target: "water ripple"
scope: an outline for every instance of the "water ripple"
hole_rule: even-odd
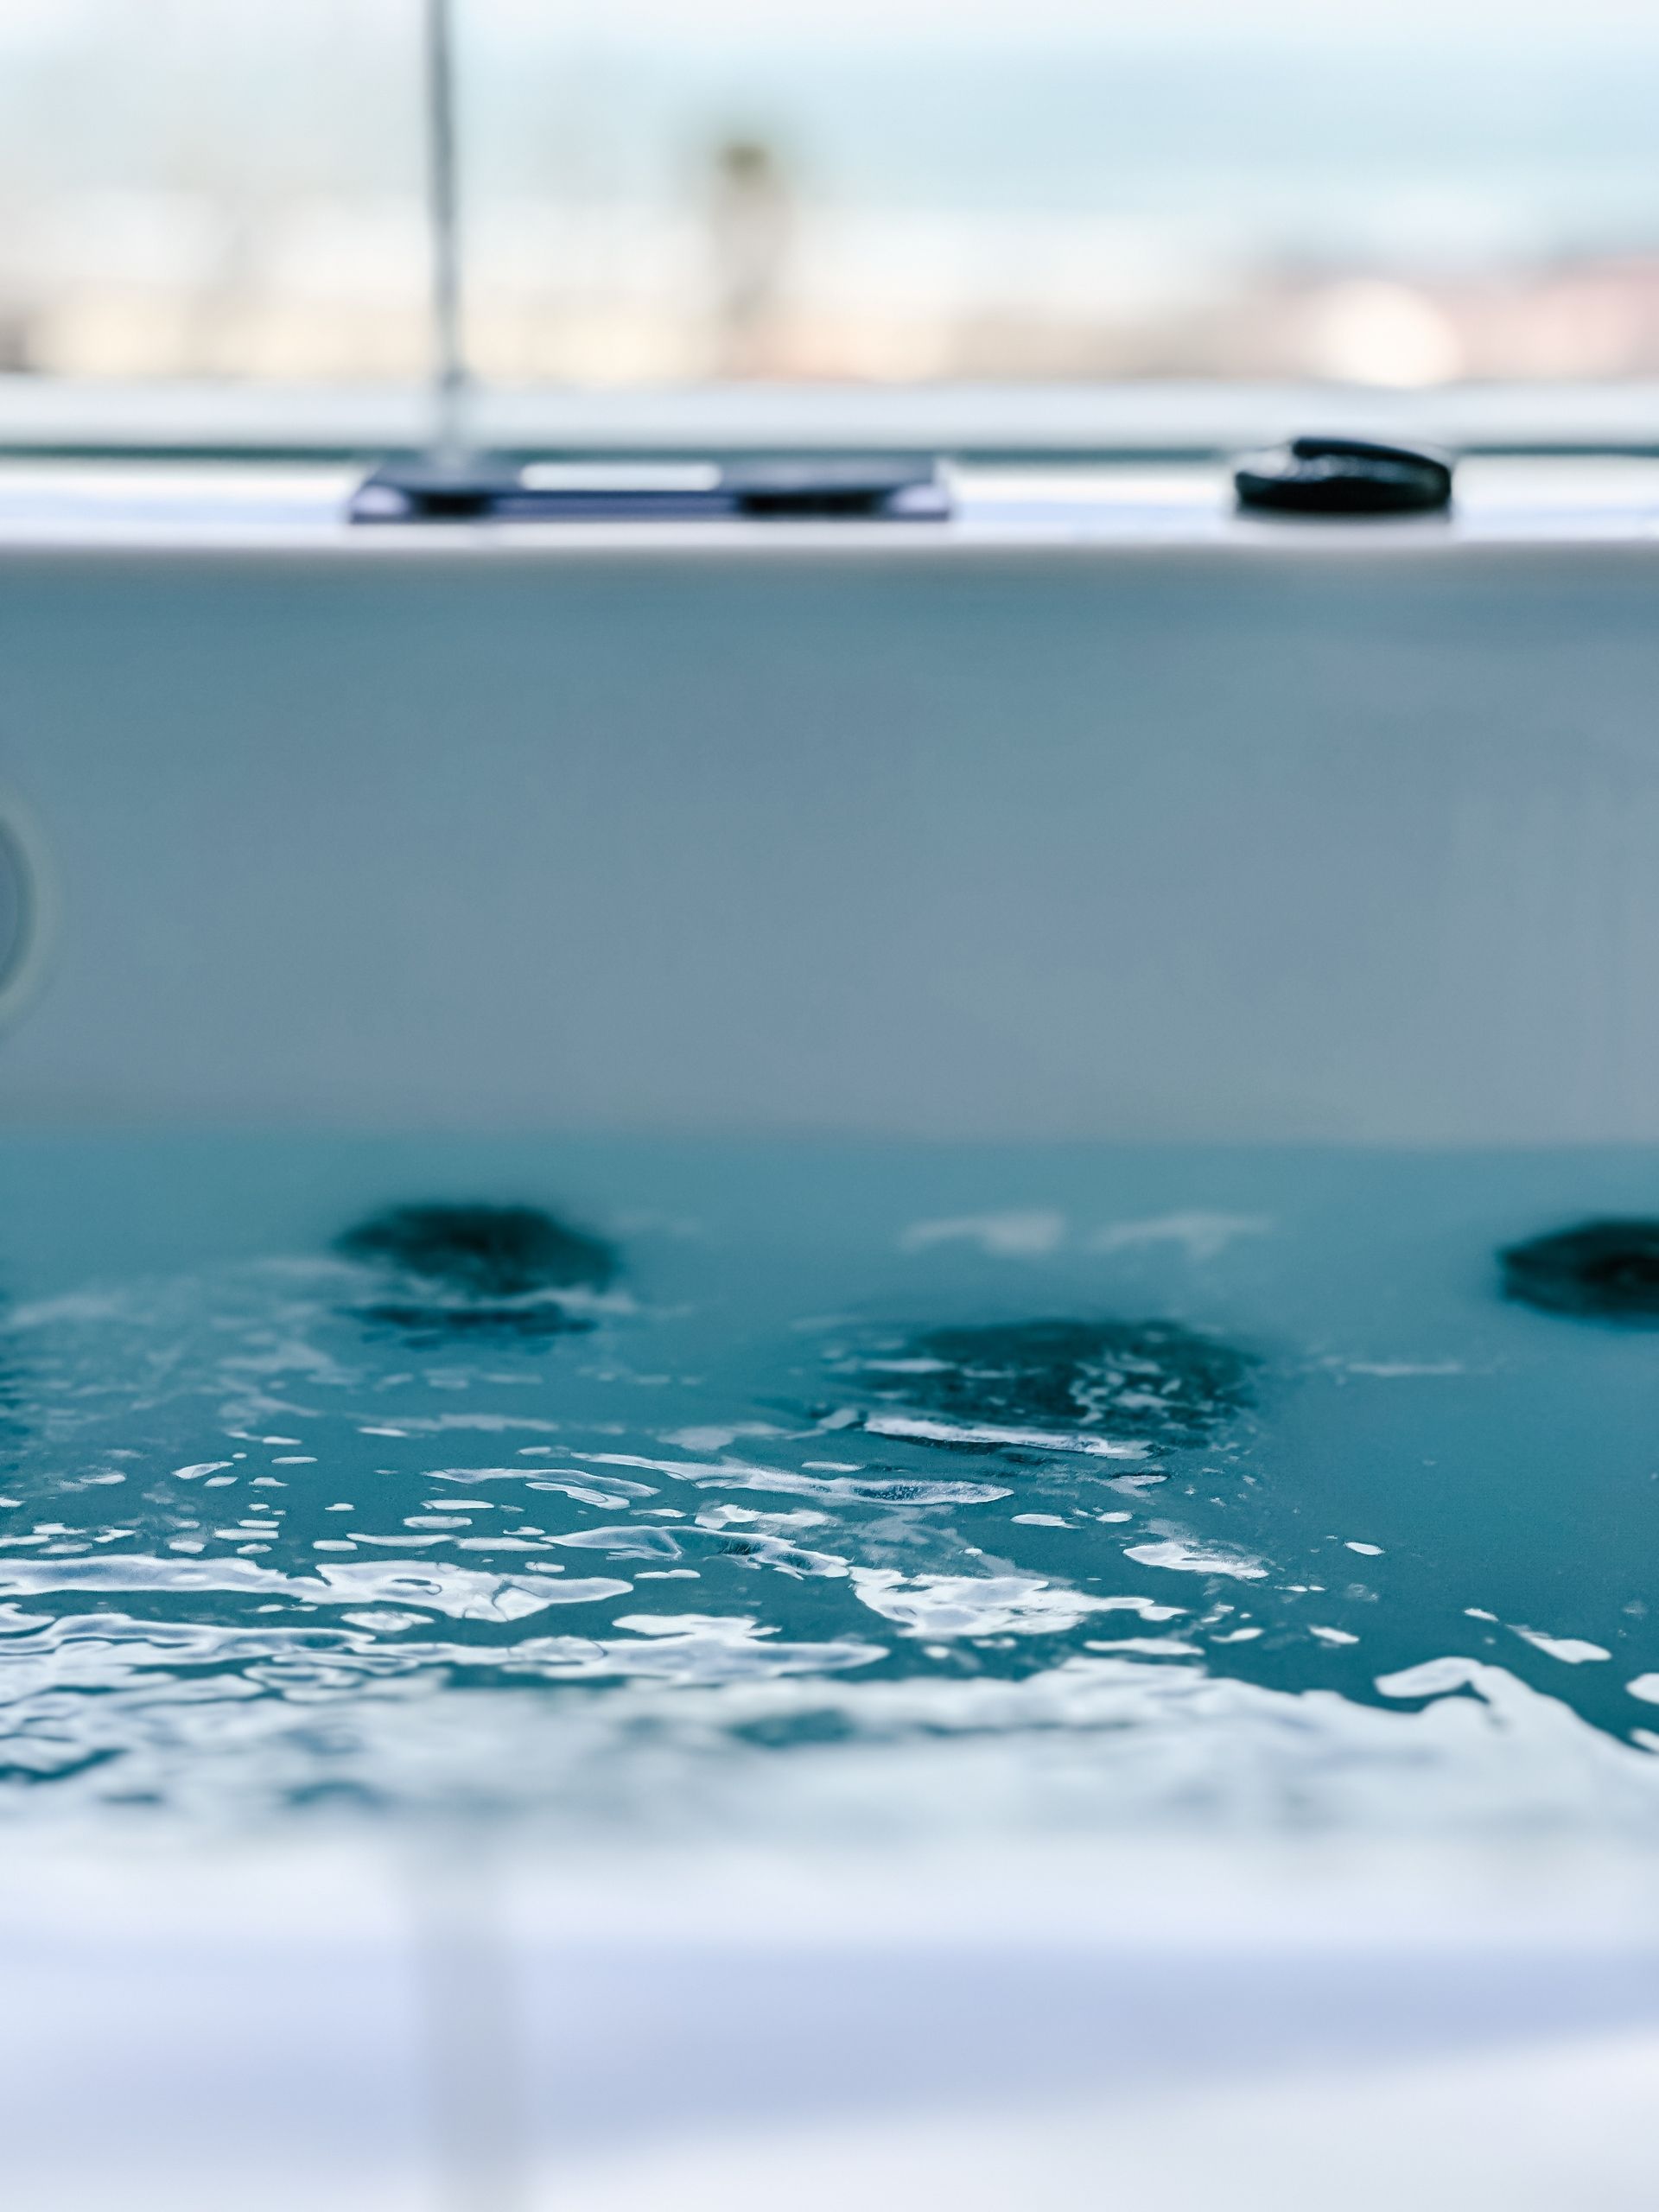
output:
[[[489,1297],[562,1301],[581,1330],[448,1330],[434,1296],[417,1330],[386,1326],[360,1261],[284,1259],[110,1281],[15,1306],[0,1321],[9,1453],[0,1483],[0,1818],[41,1819],[142,1805],[184,1820],[266,1819],[322,1807],[489,1807],[555,1821],[932,1824],[957,1820],[1599,1822],[1653,1827],[1659,1655],[1640,1576],[1653,1506],[1639,1338],[1567,1331],[1573,1463],[1586,1510],[1555,1519],[1546,1405],[1501,1330],[1538,1324],[1510,1306],[1393,1334],[1357,1291],[1347,1323],[1323,1297],[1236,1355],[1225,1337],[1164,1321],[943,1325],[964,1264],[1003,1265],[942,1211],[937,1236],[882,1232],[831,1265],[813,1251],[753,1280],[714,1240],[679,1241],[674,1297],[577,1281],[550,1290],[489,1275]],[[1277,1206],[1273,1236],[1122,1236],[1033,1246],[1020,1268],[1295,1268],[1297,1236]],[[890,1320],[869,1286],[898,1253],[907,1310]],[[1506,1548],[1524,1481],[1538,1537]],[[1056,1312],[1054,1286],[1031,1281],[1033,1310]],[[1234,1215],[1173,1207],[1182,1224]]]

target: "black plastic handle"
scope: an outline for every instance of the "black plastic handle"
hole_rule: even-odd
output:
[[[1452,458],[1428,448],[1414,448],[1348,437],[1301,436],[1281,447],[1245,456],[1236,466],[1234,481],[1240,504],[1245,507],[1325,515],[1365,515],[1431,512],[1448,506],[1452,494]]]

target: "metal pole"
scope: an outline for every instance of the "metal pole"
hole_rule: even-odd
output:
[[[428,124],[428,204],[432,270],[431,324],[435,458],[446,466],[459,466],[468,452],[465,420],[467,379],[463,342],[452,0],[425,0],[425,64]]]

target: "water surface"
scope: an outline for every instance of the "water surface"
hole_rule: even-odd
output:
[[[9,1141],[1,1155],[0,1819],[108,1819],[112,1807],[194,1825],[477,1808],[583,1829],[736,1832],[1015,1826],[1649,1830],[1659,1794],[1659,1637],[1649,1586],[1659,1547],[1659,1332],[1544,1314],[1501,1297],[1498,1249],[1584,1217],[1659,1211],[1659,1155],[1452,1156],[90,1136]],[[573,1243],[536,1245],[554,1279],[487,1257],[453,1268],[383,1225],[389,1209],[463,1204],[543,1211]]]

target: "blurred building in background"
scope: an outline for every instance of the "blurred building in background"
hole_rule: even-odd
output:
[[[1284,1],[1179,0],[1160,11],[1058,0],[804,3],[785,20],[735,0],[622,0],[601,12],[514,0],[456,0],[465,80],[470,350],[481,373],[506,383],[677,381],[715,377],[843,379],[1336,377],[1408,385],[1460,378],[1615,378],[1659,374],[1659,8],[1594,0],[1577,13],[1483,0],[1305,11]],[[418,0],[0,0],[0,370],[48,375],[373,380],[410,376],[423,365],[425,262],[419,185]]]

